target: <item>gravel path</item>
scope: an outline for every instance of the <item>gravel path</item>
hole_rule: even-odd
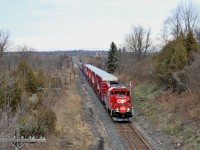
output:
[[[122,138],[118,132],[111,118],[101,102],[87,81],[80,70],[79,71],[79,77],[77,81],[79,91],[83,101],[83,107],[85,108],[83,117],[84,117],[89,124],[92,131],[95,137],[94,142],[90,147],[91,150],[105,149],[126,150],[128,149],[128,145],[124,142]]]

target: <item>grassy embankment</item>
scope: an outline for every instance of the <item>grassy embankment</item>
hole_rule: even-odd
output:
[[[133,90],[133,96],[134,102],[139,111],[144,115],[149,117],[151,122],[156,125],[157,129],[174,137],[175,140],[186,146],[197,149],[200,149],[200,137],[196,135],[196,133],[195,129],[187,125],[185,125],[180,118],[176,116],[176,112],[172,111],[172,109],[170,110],[168,106],[168,102],[157,102],[161,99],[160,98],[166,95],[164,88],[160,87],[154,83],[147,81],[146,81],[137,85]],[[175,96],[173,100],[176,100]],[[176,106],[174,109],[177,110]]]

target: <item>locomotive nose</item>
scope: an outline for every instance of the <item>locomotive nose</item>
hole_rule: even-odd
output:
[[[127,110],[126,106],[120,106],[119,110],[121,114],[122,113],[126,113],[127,111]]]

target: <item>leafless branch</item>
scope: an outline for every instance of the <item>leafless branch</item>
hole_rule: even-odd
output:
[[[171,35],[175,38],[183,34],[187,33],[190,29],[195,30],[195,28],[199,25],[200,21],[200,10],[196,3],[195,3],[192,1],[191,1],[187,3],[180,3],[172,13],[165,21],[164,23],[165,25],[169,30]]]
[[[9,33],[2,30],[0,30],[0,58],[3,56],[3,52],[8,48],[9,44],[8,45],[9,41]]]
[[[145,56],[146,56],[147,52],[152,45],[151,36],[151,30],[150,28],[147,30],[144,29],[143,26],[137,25],[139,26],[134,26],[131,34],[128,35],[126,39],[126,44],[128,51],[132,52],[133,56],[136,56],[136,58],[140,59]]]

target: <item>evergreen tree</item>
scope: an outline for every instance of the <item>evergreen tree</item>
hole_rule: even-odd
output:
[[[118,65],[116,64],[118,63],[117,56],[117,48],[115,43],[113,41],[110,46],[110,49],[108,55],[107,68],[109,73],[111,73],[115,72],[116,69]]]
[[[33,94],[37,92],[37,86],[38,88],[37,84],[37,80],[32,68],[29,68],[28,72],[27,73],[27,77],[26,90],[29,92],[33,93]]]
[[[155,68],[157,76],[161,79],[165,81],[168,81],[171,76],[171,73],[170,64],[172,56],[173,56],[174,50],[175,41],[169,41],[167,44],[161,51],[158,55],[156,60],[156,64]]]
[[[184,46],[184,38],[180,37],[173,41],[171,41],[169,42],[158,55],[157,59],[156,68],[155,67],[158,77],[166,82],[171,83],[172,83],[172,74],[176,71],[183,69],[184,67],[187,63],[187,51],[185,47]]]
[[[18,67],[18,68],[17,72],[16,72],[19,77],[20,82],[23,82],[21,83],[22,85],[22,89],[24,89],[29,92],[34,93],[37,91],[37,82],[36,77],[31,66],[24,60],[22,60]]]
[[[46,80],[44,72],[42,69],[43,68],[40,68],[37,75],[37,79],[38,87],[43,88],[45,87],[45,82]]]
[[[0,89],[0,108],[3,108],[7,110],[10,109],[11,112],[16,112],[18,105],[20,101],[21,92],[19,87],[17,83],[15,78],[9,76],[9,78],[4,78],[3,84]]]
[[[181,41],[177,41],[177,44],[175,46],[175,50],[173,55],[171,59],[170,66],[172,72],[183,69],[184,67],[187,63],[187,51],[182,42]]]
[[[185,40],[185,44],[187,51],[188,63],[190,63],[193,59],[192,58],[192,54],[193,52],[197,52],[198,48],[198,44],[196,40],[192,31],[193,30],[189,30],[188,34],[187,35]]]

